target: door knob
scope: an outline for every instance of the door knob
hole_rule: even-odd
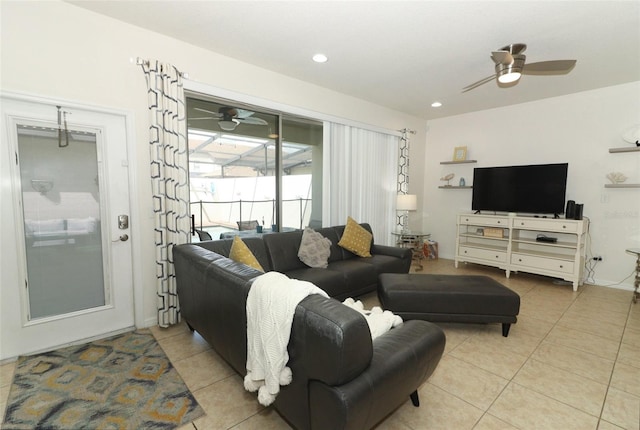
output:
[[[129,238],[130,237],[126,234],[122,234],[118,239],[111,241],[113,242],[117,242],[121,241],[124,242],[128,240]]]

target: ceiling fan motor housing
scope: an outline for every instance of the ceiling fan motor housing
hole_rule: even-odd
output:
[[[496,76],[500,82],[511,82],[508,80],[501,80],[500,77],[511,74],[515,74],[516,79],[512,79],[511,81],[518,80],[522,72],[525,62],[526,56],[521,54],[512,54],[513,62],[507,64],[501,63],[497,63],[495,66]]]

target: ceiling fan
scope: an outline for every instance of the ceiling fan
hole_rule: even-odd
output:
[[[522,53],[527,49],[527,44],[511,44],[492,52],[491,56],[495,64],[495,74],[491,75],[463,88],[463,92],[467,92],[496,78],[499,84],[504,84],[513,83],[518,81],[522,74],[531,75],[550,75],[565,74],[570,72],[576,64],[577,60],[561,60],[545,61],[525,64],[526,56]]]
[[[190,118],[190,120],[218,119],[218,124],[221,129],[225,131],[233,131],[241,123],[255,125],[268,125],[267,121],[260,118],[252,117],[254,112],[247,110],[236,108],[223,106],[218,109],[218,112],[215,112],[200,108],[193,108],[196,110],[210,114],[211,116],[194,118]]]

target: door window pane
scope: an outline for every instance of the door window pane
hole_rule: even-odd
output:
[[[58,315],[105,305],[105,288],[103,272],[103,261],[96,135],[72,130],[67,135],[51,128],[20,125],[18,129],[18,143],[27,265],[28,292],[30,319]]]

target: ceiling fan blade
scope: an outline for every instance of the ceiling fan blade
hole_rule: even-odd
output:
[[[523,74],[532,75],[540,75],[563,74],[569,73],[573,68],[577,61],[575,60],[554,60],[552,61],[547,61],[532,63],[525,63],[523,70]]]
[[[488,82],[489,82],[494,79],[496,75],[494,75],[496,74],[489,76],[478,81],[463,88],[463,93],[471,90]]]
[[[513,57],[510,52],[504,51],[493,51],[492,53],[492,57],[493,61],[497,64],[509,65],[513,63],[514,61]]]
[[[254,125],[268,125],[267,121],[264,120],[260,118],[252,117],[248,117],[246,118],[238,118],[238,120],[242,122],[242,123]]]
[[[222,114],[204,109],[200,108],[194,108],[194,110],[195,110],[211,114],[215,116],[215,118],[219,118],[223,115]]]

